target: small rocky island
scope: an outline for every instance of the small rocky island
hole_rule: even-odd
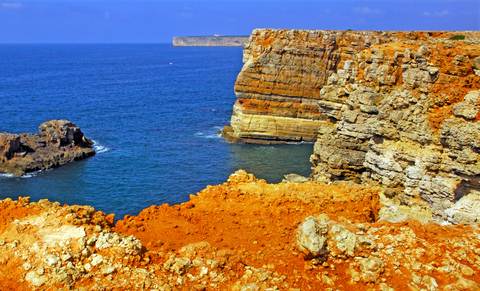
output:
[[[85,137],[80,128],[73,123],[67,120],[52,120],[42,123],[39,127],[39,132],[36,134],[22,134],[0,133],[0,173],[5,173],[20,176],[30,172],[44,170],[61,166],[68,163],[95,155],[92,141]]]

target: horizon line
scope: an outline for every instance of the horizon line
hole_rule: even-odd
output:
[[[156,45],[160,44],[165,45],[172,45],[172,43],[170,42],[0,42],[0,45],[51,45],[55,44],[64,45],[70,45],[74,44],[83,45],[100,44],[104,45],[115,44],[141,44]]]

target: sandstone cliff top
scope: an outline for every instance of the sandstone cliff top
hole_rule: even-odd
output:
[[[46,201],[31,203],[25,198],[14,201],[8,199],[0,202],[0,281],[3,287],[24,290],[67,287],[149,289],[171,290],[180,288],[191,289],[215,289],[270,288],[284,290],[295,288],[362,290],[375,287],[402,289],[409,288],[449,288],[453,290],[479,288],[480,233],[477,228],[465,226],[443,226],[408,221],[395,224],[377,221],[379,203],[377,189],[345,184],[327,185],[312,182],[269,184],[244,172],[236,172],[225,184],[208,187],[191,198],[189,202],[175,206],[153,206],[144,210],[137,216],[126,217],[114,226],[112,217],[85,206],[64,206]],[[322,239],[320,232],[301,232],[309,227],[296,229],[307,216],[324,217],[329,216],[324,222],[329,234],[325,239],[326,257],[321,260],[305,256],[311,249],[299,235],[307,235],[306,239]]]

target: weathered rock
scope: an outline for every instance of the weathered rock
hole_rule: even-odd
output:
[[[383,272],[384,264],[383,260],[377,257],[373,257],[359,258],[358,260],[359,266],[360,264],[361,277],[364,282],[376,282],[382,272]]]
[[[329,182],[344,180],[382,185],[389,197],[394,197],[403,204],[411,205],[422,199],[430,204],[435,219],[444,220],[448,217],[444,211],[470,192],[480,190],[480,78],[476,72],[480,55],[480,32],[463,32],[465,41],[454,40],[455,32],[388,32],[277,30],[255,30],[244,52],[244,65],[235,85],[236,99],[230,127],[225,135],[236,141],[267,143],[271,142],[316,141],[311,161],[313,165],[312,177],[319,181]]]
[[[480,230],[477,226],[459,225],[447,226],[411,221],[406,223],[373,222],[370,215],[378,210],[378,189],[370,191],[352,183],[333,183],[329,185],[316,182],[270,184],[243,171],[237,171],[225,184],[208,187],[181,205],[152,206],[136,216],[127,216],[114,227],[110,216],[87,206],[70,206],[46,201],[30,202],[28,198],[0,200],[0,285],[2,289],[23,290],[47,289],[53,286],[58,289],[93,290],[181,290],[229,289],[294,290],[298,287],[317,290],[340,289],[421,290],[477,290],[480,282]],[[312,245],[326,255],[303,261],[298,257],[299,253],[292,249],[295,233],[305,218],[321,228],[303,226],[308,237],[302,245]],[[317,213],[328,213],[328,218]]]
[[[92,141],[86,138],[78,126],[66,120],[53,120],[40,124],[38,134],[23,134],[19,135],[4,133],[0,133],[0,173],[10,173],[19,176],[29,172],[38,171],[61,166],[67,163],[93,156],[95,154]]]
[[[466,195],[461,198],[451,207],[445,210],[445,212],[449,221],[455,223],[480,223],[480,192],[476,191],[472,191],[470,194]]]
[[[321,215],[317,217],[310,216],[306,218],[299,226],[297,230],[297,234],[296,241],[298,248],[304,253],[307,258],[319,258],[324,257],[328,254],[327,244],[328,224],[329,220],[327,215]]]
[[[303,183],[309,181],[309,179],[308,178],[297,174],[292,173],[290,174],[286,174],[284,177],[283,181],[286,182],[299,183]]]
[[[46,279],[44,276],[37,274],[37,272],[33,271],[31,271],[26,274],[25,279],[26,281],[30,282],[33,286],[38,287],[44,285],[47,280]]]

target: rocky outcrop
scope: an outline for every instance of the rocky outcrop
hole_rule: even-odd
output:
[[[311,161],[313,166],[312,178],[326,182],[345,180],[367,183],[375,182],[383,186],[388,197],[393,197],[403,204],[424,202],[433,207],[437,218],[451,220],[445,212],[459,200],[480,188],[479,106],[480,84],[479,62],[480,58],[480,32],[398,32],[255,30],[244,51],[244,65],[235,85],[236,98],[230,127],[225,127],[224,134],[229,140],[258,143],[316,141]]]
[[[438,219],[460,223],[447,214],[446,210],[453,207],[462,197],[467,196],[480,189],[480,154],[478,140],[480,136],[480,78],[475,71],[474,61],[480,54],[480,43],[475,38],[468,42],[455,42],[447,38],[428,38],[424,40],[401,40],[372,47],[363,51],[344,62],[343,67],[331,76],[320,92],[326,99],[341,95],[344,99],[337,103],[340,110],[333,115],[335,122],[328,127],[320,128],[312,157],[314,179],[323,181],[352,180],[365,183],[376,182],[384,187],[386,195],[395,198],[402,204],[419,204],[419,198],[430,206]],[[467,222],[476,221],[480,216],[470,217]]]
[[[303,252],[313,263],[329,266],[332,262],[345,264],[345,272],[350,280],[351,284],[372,284],[379,285],[381,290],[396,290],[391,287],[392,283],[384,279],[392,273],[401,276],[405,269],[409,269],[411,279],[404,282],[408,289],[447,290],[459,290],[476,289],[480,287],[479,283],[465,278],[470,276],[475,272],[470,265],[480,258],[476,253],[478,249],[473,241],[470,247],[474,247],[474,251],[464,257],[469,263],[465,264],[455,259],[443,260],[441,266],[434,266],[429,262],[423,261],[422,257],[433,250],[426,250],[425,246],[436,248],[436,244],[429,242],[428,236],[419,233],[413,225],[404,225],[396,229],[391,225],[376,226],[354,223],[347,221],[340,222],[331,220],[325,214],[307,217],[299,226],[297,230],[297,248]],[[448,284],[438,282],[449,277],[448,273],[454,274],[458,279]],[[323,274],[322,279],[327,285],[334,286],[334,282],[328,274]],[[461,248],[468,247],[462,244]],[[321,244],[321,252],[318,251]]]
[[[45,122],[40,125],[38,134],[18,134],[0,133],[0,173],[7,173],[19,176],[29,172],[38,171],[61,166],[65,164],[76,160],[80,160],[94,155],[93,142],[85,137],[80,128],[71,122],[66,120],[54,120]]]

